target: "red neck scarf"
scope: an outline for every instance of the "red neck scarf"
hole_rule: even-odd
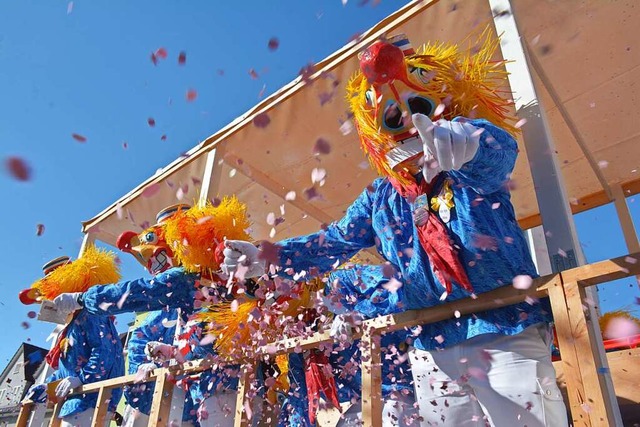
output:
[[[420,242],[428,257],[434,273],[438,279],[445,287],[447,294],[452,293],[452,285],[454,281],[467,291],[473,292],[472,286],[450,238],[443,223],[435,212],[429,211],[428,220],[419,226],[414,224],[417,229]],[[399,194],[411,203],[419,196],[423,194],[430,198],[434,187],[423,178],[419,184],[410,174],[404,172],[403,177],[409,182],[403,185],[396,179],[389,176],[389,181]],[[427,210],[430,205],[427,203]]]

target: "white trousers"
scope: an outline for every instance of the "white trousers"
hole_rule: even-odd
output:
[[[551,360],[550,348],[551,336],[548,326],[540,324],[529,327],[516,336],[489,334],[475,337],[461,344],[439,351],[424,351],[413,348],[409,353],[417,399],[423,426],[483,426],[488,425],[498,427],[561,427],[568,426],[567,414],[561,393],[556,383],[556,375]]]
[[[149,424],[149,416],[139,411],[139,410],[128,405],[126,405],[125,410],[123,416],[123,422],[122,427],[147,427]],[[183,421],[179,424],[183,427],[187,427],[194,425],[190,422],[185,422]]]
[[[78,413],[62,418],[60,426],[63,427],[91,427],[94,411],[95,409],[91,408],[79,413]],[[105,420],[103,425],[106,427],[110,424],[113,414],[112,412],[107,412],[104,419]]]
[[[415,403],[412,399],[399,400],[385,399],[383,407],[382,423],[383,427],[395,427],[411,425],[416,426],[418,425],[416,421],[418,416],[417,413],[418,411],[414,404]],[[361,403],[359,402],[354,404],[346,411],[341,415],[340,419],[335,427],[364,427],[362,416],[362,412]]]

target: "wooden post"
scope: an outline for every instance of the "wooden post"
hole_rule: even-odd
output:
[[[169,401],[172,399],[165,399],[166,396],[171,396],[173,391],[174,384],[169,379],[169,371],[165,367],[154,371],[158,373],[156,380],[148,426],[159,427],[167,425],[170,411],[170,404],[163,404],[163,401]]]
[[[361,340],[361,364],[362,386],[361,400],[362,402],[362,418],[364,426],[378,427],[382,427],[381,364],[381,351],[379,343],[380,336],[372,327],[364,331]]]
[[[606,358],[599,357],[604,351],[597,319],[592,319],[587,316],[589,312],[583,304],[587,304],[585,288],[581,287],[577,282],[564,282],[564,288],[572,334],[585,393],[583,410],[587,411],[593,426],[612,426],[621,425],[621,421],[618,407],[612,408],[610,403],[616,396],[609,396],[609,390],[606,377],[610,375]]]
[[[234,427],[248,427],[249,423],[244,408],[246,395],[250,388],[250,379],[251,373],[255,371],[255,365],[248,364],[244,364],[241,368],[237,391],[236,403],[234,421]]]
[[[218,144],[215,148],[208,152],[199,197],[199,204],[202,205],[213,196],[218,194],[221,177],[222,164],[221,164],[225,151],[224,145]]]
[[[92,427],[103,427],[105,424],[105,417],[107,413],[109,402],[111,398],[112,393],[112,389],[108,388],[102,387],[98,393],[98,397],[95,408],[92,423]]]
[[[579,427],[592,426],[591,421],[588,413],[584,411],[582,405],[585,401],[585,393],[576,350],[571,323],[569,318],[568,309],[563,287],[561,282],[554,282],[549,286],[548,291],[555,323],[556,333],[561,356],[562,369],[566,383],[566,387],[569,399],[569,407],[574,426]]]
[[[60,427],[61,423],[61,418],[60,420],[59,415],[63,402],[65,401],[60,401],[59,403],[55,404],[53,411],[51,421],[50,419],[49,427]]]
[[[16,427],[27,427],[30,415],[31,415],[31,411],[35,404],[34,402],[27,402],[22,404],[18,417],[16,421]]]

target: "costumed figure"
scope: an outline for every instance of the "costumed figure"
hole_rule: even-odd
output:
[[[173,343],[176,335],[176,325],[179,319],[179,310],[160,310],[148,313],[142,323],[132,331],[127,346],[128,374],[138,374],[139,382],[133,385],[125,387],[124,394],[127,404],[123,416],[124,420],[123,427],[144,427],[148,425],[155,383],[143,383],[155,369],[162,365],[156,362],[156,358],[149,355],[154,352],[148,348],[148,343]],[[196,425],[196,413],[191,396],[187,393],[184,403],[182,426]],[[188,381],[183,381],[185,386],[189,385]]]
[[[242,289],[256,287],[250,279],[242,283],[218,275],[225,239],[249,239],[247,229],[250,224],[246,214],[246,206],[233,197],[225,197],[216,207],[209,202],[202,206],[175,205],[164,209],[156,215],[156,224],[139,233],[128,231],[119,236],[117,245],[122,251],[132,254],[154,277],[121,282],[92,288],[83,293],[70,293],[62,295],[53,302],[62,312],[82,307],[92,313],[105,315],[129,312],[142,312],[166,309],[179,309],[184,316],[189,316],[204,306],[219,304],[223,319],[234,314],[230,306],[230,299]],[[199,388],[205,390],[201,404],[213,408],[226,406],[217,399],[229,400],[230,391],[235,390],[238,382],[223,380],[235,369],[226,367],[223,360],[214,372],[201,374]],[[226,420],[209,418],[209,422],[221,423],[234,422],[230,415]]]
[[[373,167],[381,174],[348,208],[343,218],[317,233],[278,242],[280,275],[315,269],[325,273],[364,248],[374,247],[401,276],[398,295],[405,310],[424,308],[510,285],[516,275],[536,276],[536,271],[510,201],[508,181],[513,170],[518,150],[510,115],[511,105],[497,90],[507,78],[501,61],[492,60],[499,43],[487,28],[474,48],[462,53],[457,46],[443,43],[429,44],[416,53],[404,35],[375,42],[360,54],[360,69],[349,82],[347,95],[361,144]],[[549,352],[549,308],[547,300],[537,303],[523,303],[418,327],[410,351],[411,368],[423,425],[458,426],[476,420],[499,426],[567,426],[566,414]],[[226,241],[224,270],[247,269],[246,277],[265,274],[265,255],[248,242]]]
[[[68,395],[72,390],[86,384],[119,377],[124,374],[123,348],[111,316],[96,315],[82,309],[73,312],[62,330],[58,335],[54,345],[46,357],[46,362],[56,371],[42,384],[34,385],[27,394],[27,398],[43,404],[48,398],[55,402],[62,401],[58,416],[61,420],[61,426],[91,426],[98,393]],[[48,262],[43,268],[45,276],[20,293],[20,299],[25,305],[53,299],[64,292],[83,292],[99,284],[110,283],[119,280],[120,275],[114,254],[89,245],[79,259],[72,262],[69,257],[63,256]],[[108,410],[105,420],[105,425],[109,424],[122,394],[122,390],[114,389],[108,404]]]

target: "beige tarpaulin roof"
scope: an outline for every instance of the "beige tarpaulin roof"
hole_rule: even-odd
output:
[[[285,87],[163,169],[92,219],[83,223],[83,231],[95,233],[97,239],[113,245],[120,232],[152,220],[158,210],[172,203],[197,200],[207,161],[207,153],[217,148],[209,197],[234,194],[247,203],[254,222],[253,234],[256,239],[269,238],[272,226],[267,224],[267,215],[272,212],[285,220],[276,227],[275,239],[317,230],[320,224],[340,218],[345,208],[375,177],[360,150],[355,132],[342,134],[348,126],[344,85],[358,66],[356,54],[364,47],[383,34],[406,33],[415,45],[434,39],[460,42],[475,28],[482,28],[493,21],[488,1],[413,1],[366,33],[359,42],[348,45],[318,64],[313,75],[306,82],[300,78]],[[603,186],[622,183],[627,191],[634,194],[640,191],[637,172],[640,148],[640,121],[637,114],[638,86],[640,79],[640,9],[632,2],[512,0],[520,32],[529,48],[533,74],[555,143],[567,190],[575,212],[609,202]],[[539,224],[536,197],[525,152],[521,152],[514,177],[517,187],[512,197],[521,223],[525,228]],[[304,192],[312,187],[311,176],[313,168],[326,169],[325,185],[315,185],[316,195]],[[330,154],[314,155],[313,149],[319,137],[331,144]],[[254,118],[263,119],[266,114],[271,122],[265,127],[255,127]],[[285,194],[295,192],[295,200],[285,200]],[[576,135],[569,130],[572,124],[580,134]]]

